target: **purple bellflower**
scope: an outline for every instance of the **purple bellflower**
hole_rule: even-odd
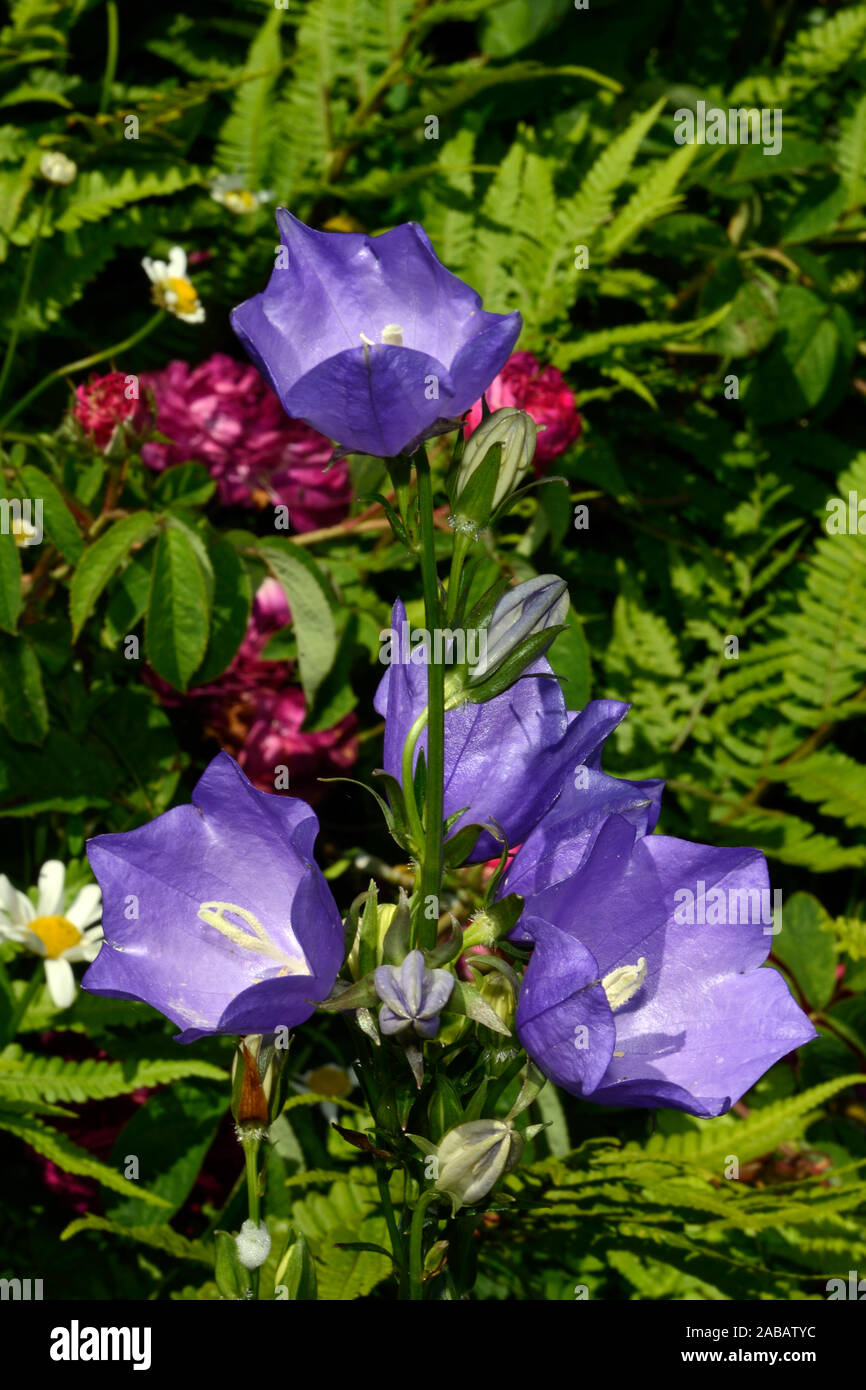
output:
[[[193,792],[192,804],[176,807],[132,832],[101,835],[88,843],[88,857],[103,892],[105,941],[82,986],[97,995],[144,1000],[182,1028],[177,1041],[190,1042],[208,1034],[267,1034],[303,1023],[331,990],[343,957],[343,931],[339,911],[312,854],[319,821],[305,801],[257,791],[230,756],[222,752],[209,764]]]
[[[230,317],[235,332],[290,416],[303,420],[347,450],[386,457],[412,451],[425,438],[440,432],[472,407],[507,361],[523,326],[520,313],[497,314],[484,311],[479,294],[441,265],[422,226],[408,222],[376,237],[355,233],[328,233],[310,229],[281,207],[276,215],[284,257],[278,260],[265,291],[240,304]]]
[[[588,825],[610,811],[620,811],[640,821],[643,834],[652,831],[658,817],[662,782],[633,783],[602,773],[600,764],[604,742],[628,712],[628,704],[612,700],[591,701],[579,714],[566,710],[564,697],[547,661],[541,657],[511,688],[483,704],[466,702],[445,712],[444,810],[446,818],[468,806],[455,827],[494,820],[502,827],[512,848],[522,843],[549,809],[562,798],[564,815],[582,817]],[[426,668],[411,640],[404,607],[398,599],[392,611],[392,631],[398,635],[391,663],[378,688],[374,702],[377,712],[385,718],[384,769],[399,779],[404,742],[412,726],[427,704]],[[498,853],[501,847],[486,830],[479,838],[471,859],[478,863]],[[426,747],[426,730],[419,739],[419,747]]]
[[[725,1112],[779,1059],[816,1035],[778,971],[764,967],[772,938],[767,867],[763,855],[752,849],[716,848],[658,835],[645,835],[624,817],[612,814],[595,827],[577,870],[528,897],[519,933],[535,943],[518,1001],[515,1026],[524,1048],[548,1077],[569,1092],[608,1106],[670,1107],[708,1118]],[[522,849],[515,857],[513,883],[520,887]]]

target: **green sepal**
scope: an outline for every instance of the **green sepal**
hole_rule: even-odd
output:
[[[461,522],[468,521],[480,530],[488,525],[493,507],[493,500],[500,472],[503,448],[502,443],[495,443],[490,447],[479,466],[474,470],[459,494],[452,498],[452,510]]]
[[[547,1078],[528,1057],[526,1064],[520,1072],[521,1088],[519,1093],[506,1118],[509,1122],[514,1119],[532,1104],[547,1083]]]
[[[215,1232],[215,1263],[214,1278],[223,1299],[234,1301],[246,1301],[251,1284],[249,1273],[241,1263],[237,1251],[236,1238],[228,1232],[219,1230]]]
[[[484,1026],[501,1035],[511,1037],[511,1031],[482,997],[473,987],[462,981],[456,981],[447,1005],[442,1013],[464,1014],[473,1021]]]
[[[370,974],[378,962],[378,888],[375,881],[371,878],[361,920],[358,959],[358,973],[362,979]]]
[[[288,1301],[313,1301],[318,1299],[317,1283],[315,1266],[309,1247],[303,1234],[299,1234],[297,1240],[292,1243],[282,1258],[275,1279],[275,1295],[278,1288],[285,1288],[287,1292],[285,1296]]]
[[[410,912],[409,901],[402,887],[399,891],[398,905],[383,942],[383,958],[386,964],[401,965],[410,948]]]
[[[459,956],[463,950],[463,931],[452,916],[450,933],[448,937],[434,947],[424,951],[425,962],[429,969],[440,968],[448,964]]]
[[[369,975],[353,984],[338,994],[330,997],[317,1005],[318,1010],[326,1012],[340,1012],[362,1008],[372,1008],[378,1001],[373,976]]]
[[[428,1106],[428,1129],[431,1139],[438,1143],[447,1131],[463,1121],[463,1110],[455,1086],[448,1076],[440,1075],[437,1079]]]
[[[483,830],[483,826],[472,824],[462,828],[458,833],[444,843],[444,865],[446,869],[458,868],[463,865],[467,858],[472,853]]]
[[[473,703],[485,703],[503,693],[514,685],[528,666],[541,657],[550,647],[558,634],[567,629],[567,623],[551,626],[529,636],[519,643],[504,661],[476,685],[468,684],[465,689],[465,698]]]
[[[411,541],[401,518],[386,497],[379,492],[365,494],[357,499],[361,505],[376,503],[383,508],[396,538],[409,550],[413,549]]]
[[[487,1096],[488,1084],[486,1077],[481,1083],[464,1110],[463,1123],[481,1119]]]

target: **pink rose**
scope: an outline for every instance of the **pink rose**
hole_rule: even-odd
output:
[[[574,395],[559,369],[549,365],[544,368],[530,352],[520,351],[513,354],[485,393],[490,411],[506,407],[516,407],[527,411],[539,428],[534,465],[535,476],[543,476],[552,461],[566,450],[580,435],[582,424]],[[482,407],[480,399],[473,406],[466,419],[465,431],[467,438],[482,420]]]

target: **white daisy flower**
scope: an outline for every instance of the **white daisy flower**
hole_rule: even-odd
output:
[[[183,321],[189,323],[199,323],[205,320],[205,311],[198,298],[197,292],[187,275],[187,257],[182,247],[171,247],[167,261],[157,260],[145,256],[141,263],[153,286],[152,297],[155,303],[164,308]]]
[[[254,212],[259,207],[273,199],[275,190],[250,191],[244,188],[242,177],[237,175],[219,175],[211,182],[210,191],[212,198],[233,213],[242,214]]]
[[[44,864],[39,872],[36,908],[25,894],[15,889],[7,877],[0,874],[0,937],[18,943],[44,958],[46,981],[54,1004],[63,1010],[72,1004],[77,993],[71,961],[93,961],[103,940],[101,890],[97,884],[88,884],[81,888],[69,906],[65,906],[65,865],[53,859]]]

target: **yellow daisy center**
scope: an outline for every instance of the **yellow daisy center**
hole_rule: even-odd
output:
[[[351,1080],[345,1071],[334,1065],[327,1064],[309,1073],[306,1079],[310,1090],[317,1094],[342,1098],[348,1095],[352,1088]]]
[[[226,207],[231,211],[237,213],[246,213],[255,210],[258,206],[258,200],[253,193],[243,190],[233,190],[225,194],[224,201]]]
[[[195,288],[187,279],[178,277],[170,277],[154,286],[153,293],[153,298],[156,303],[177,315],[184,315],[193,314],[199,306],[198,296]]]
[[[64,917],[59,915],[36,917],[29,925],[29,930],[43,942],[47,959],[56,959],[61,957],[66,950],[78,944],[82,939],[82,932]]]

